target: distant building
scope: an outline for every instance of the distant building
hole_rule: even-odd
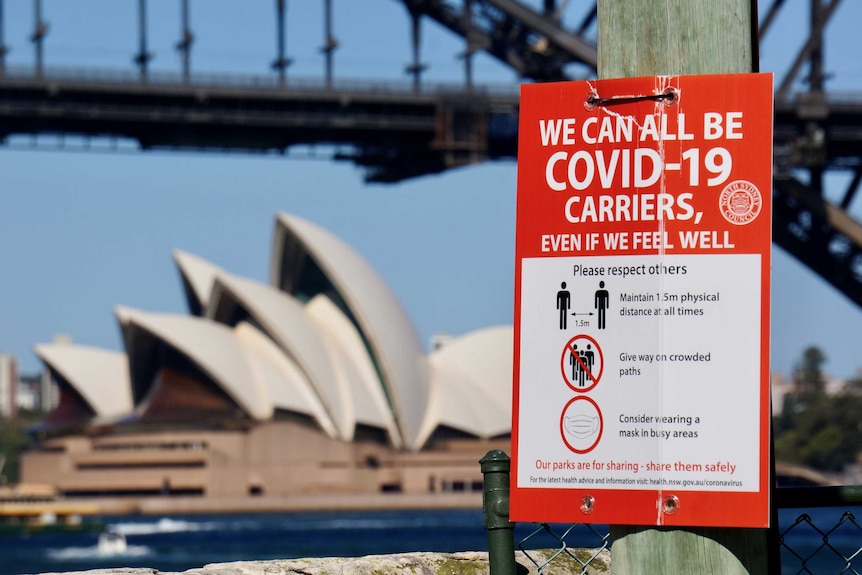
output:
[[[40,379],[39,398],[41,411],[47,413],[54,409],[59,403],[60,399],[58,385],[52,380],[49,369],[46,369],[41,372]]]
[[[486,328],[460,337],[449,337],[427,355],[410,320],[386,283],[359,254],[330,233],[300,218],[280,213],[276,220],[269,285],[233,275],[194,255],[178,251],[174,255],[191,315],[162,314],[121,307],[114,310],[123,335],[125,354],[63,342],[34,347],[59,391],[59,403],[33,431],[38,448],[22,457],[22,481],[53,484],[62,494],[98,496],[173,494],[227,496],[392,492],[421,493],[479,490],[483,482],[477,460],[491,448],[508,449],[511,426],[513,328],[507,326]]]
[[[788,393],[792,393],[795,389],[795,383],[791,380],[786,379],[780,372],[774,372],[771,376],[771,407],[773,416],[777,416],[782,413],[784,405],[785,397]]]
[[[19,378],[19,385],[17,395],[17,404],[20,409],[25,409],[32,412],[40,411],[41,407],[43,371],[35,374],[21,374]]]
[[[847,386],[847,380],[832,376],[824,375],[824,392],[828,395],[833,396],[843,392]]]
[[[16,396],[19,386],[16,357],[10,354],[0,353],[0,417],[8,419],[12,419],[16,417],[17,413],[17,401]]]
[[[787,395],[797,392],[797,384],[794,378],[787,379],[780,372],[776,372],[771,375],[771,389],[772,411],[773,416],[777,416],[781,414],[783,409],[785,399]],[[823,384],[823,392],[827,395],[832,396],[840,394],[847,388],[848,380],[823,374],[822,378]]]

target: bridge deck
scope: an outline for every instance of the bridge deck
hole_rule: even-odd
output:
[[[473,89],[460,85],[428,85],[419,90],[407,83],[337,82],[297,79],[282,84],[277,78],[254,76],[193,76],[187,80],[176,74],[154,74],[143,77],[130,72],[56,69],[45,70],[38,76],[31,70],[7,69],[0,79],[0,138],[7,142],[13,135],[45,135],[126,138],[136,141],[141,149],[229,151],[283,154],[296,145],[331,146],[335,158],[352,161],[365,169],[368,181],[392,182],[489,160],[514,159],[517,155],[518,93],[510,87]],[[811,92],[775,101],[774,140],[776,173],[774,225],[775,241],[857,303],[862,306],[862,226],[844,212],[856,188],[848,190],[841,208],[825,202],[814,180],[806,185],[799,180],[798,170],[807,169],[821,174],[828,169],[851,170],[862,176],[862,95]]]

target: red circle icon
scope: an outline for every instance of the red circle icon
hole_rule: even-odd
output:
[[[602,376],[604,364],[602,351],[595,339],[586,334],[579,334],[568,341],[562,352],[560,361],[561,373],[568,387],[574,391],[580,393],[588,392],[597,385]]]
[[[577,396],[567,403],[562,412],[560,422],[560,431],[563,441],[569,450],[579,454],[583,454],[593,450],[600,441],[603,431],[603,417],[598,405],[590,398],[586,396]]]

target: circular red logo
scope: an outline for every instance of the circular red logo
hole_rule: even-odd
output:
[[[729,183],[722,191],[719,198],[719,208],[724,218],[733,225],[745,225],[757,218],[761,211],[762,205],[762,196],[757,187],[747,181],[739,180]]]

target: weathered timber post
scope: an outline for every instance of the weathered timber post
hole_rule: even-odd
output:
[[[755,72],[758,65],[756,0],[598,0],[598,74],[600,79],[661,75],[680,75]],[[763,574],[769,571],[767,533],[765,529],[698,528],[663,528],[636,526],[611,526],[613,572],[617,575],[666,575],[670,573],[696,573],[700,575]]]
[[[483,478],[483,506],[484,526],[488,533],[489,563],[490,575],[516,575],[516,568],[514,556],[514,524],[509,519],[509,499],[510,457],[500,450],[491,450],[480,461]]]

